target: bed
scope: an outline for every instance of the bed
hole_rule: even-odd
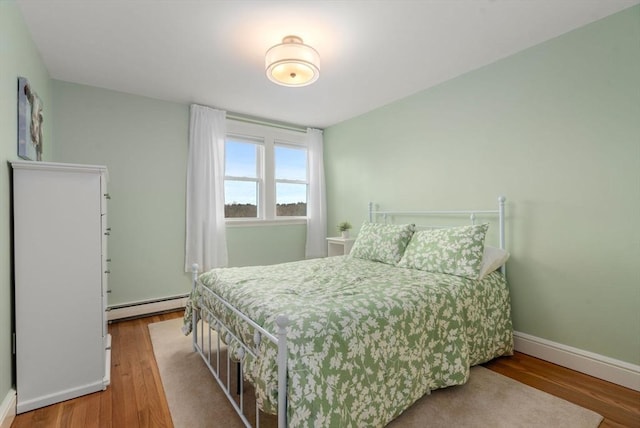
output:
[[[200,274],[194,266],[192,293],[185,312],[184,333],[193,332],[194,349],[200,354],[246,426],[252,426],[245,413],[245,381],[253,386],[256,403],[255,425],[259,425],[258,411],[277,415],[278,427],[385,426],[424,395],[435,389],[462,384],[468,380],[470,367],[513,352],[513,344],[509,295],[504,273],[504,263],[508,255],[504,249],[504,198],[500,197],[498,210],[400,212],[369,210],[369,221],[363,224],[350,255],[308,260],[269,266],[216,269]],[[394,223],[398,218],[469,216],[471,225],[424,228],[413,223]],[[484,245],[489,225],[478,219],[492,216],[498,217],[498,246]],[[231,385],[229,365],[237,363],[241,380],[234,391]],[[227,352],[221,353],[221,343],[229,347]]]

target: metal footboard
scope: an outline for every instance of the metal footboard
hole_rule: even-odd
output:
[[[287,422],[287,327],[289,323],[288,317],[284,315],[278,315],[276,319],[278,331],[275,336],[256,323],[224,299],[206,287],[202,287],[203,292],[207,293],[249,324],[254,330],[254,345],[253,349],[232,332],[219,317],[198,302],[197,308],[192,304],[192,330],[194,350],[199,353],[214,378],[246,427],[253,427],[245,414],[244,402],[243,367],[242,361],[245,353],[249,353],[254,358],[259,358],[258,349],[261,341],[265,338],[275,344],[278,349],[277,357],[278,377],[278,428],[287,428]],[[231,357],[228,349],[226,353],[226,382],[221,376],[221,357],[222,345],[219,334],[215,334],[215,343],[212,345],[212,329],[215,333],[222,331],[222,327],[240,346],[235,356],[240,362],[238,366],[238,389],[239,399],[238,403],[233,397],[231,390]],[[193,264],[192,269],[192,288],[194,292],[198,283],[198,264]],[[257,402],[255,408],[256,428],[260,426],[259,409]],[[215,348],[215,361],[212,361],[212,352]]]

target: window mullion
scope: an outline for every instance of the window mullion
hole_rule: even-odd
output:
[[[305,180],[301,180],[285,179],[275,179],[276,184],[277,183],[281,183],[300,184],[307,184],[309,183]]]
[[[264,182],[264,186],[266,198],[265,210],[266,212],[266,219],[271,220],[275,218],[276,207],[275,180],[275,171],[274,140],[272,135],[265,135],[265,155]]]
[[[224,180],[235,181],[255,182],[259,182],[259,179],[248,177],[224,176]]]
[[[261,144],[257,144],[256,147],[257,152],[256,155],[256,166],[258,203],[258,219],[265,219],[265,205],[266,197],[265,193],[264,176],[265,165],[264,146],[264,140]]]

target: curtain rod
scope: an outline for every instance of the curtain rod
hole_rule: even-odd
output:
[[[249,117],[227,112],[226,117],[227,119],[234,120],[246,123],[262,125],[277,128],[298,132],[306,133],[307,128],[299,126],[291,125],[263,120],[255,118]]]

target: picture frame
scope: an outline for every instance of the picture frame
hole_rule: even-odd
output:
[[[43,105],[42,101],[27,79],[23,77],[18,77],[17,87],[18,127],[18,146],[17,151],[18,157],[27,160],[42,161],[42,152],[43,138],[42,134],[43,112]]]

